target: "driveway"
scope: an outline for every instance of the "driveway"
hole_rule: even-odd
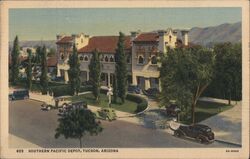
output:
[[[242,122],[242,109],[241,102],[238,102],[234,107],[228,110],[211,117],[201,122],[203,124],[209,125],[213,130],[215,133],[216,139],[219,140],[233,143],[241,145],[242,141],[241,142]]]
[[[58,117],[57,114],[57,110],[45,111],[40,110],[41,103],[36,101],[30,100],[19,100],[10,102],[9,109],[9,131],[11,140],[9,147],[14,148],[20,147],[25,148],[38,147],[36,146],[47,148],[73,148],[79,146],[79,141],[75,139],[66,139],[62,136],[58,139],[54,139],[55,130],[58,124],[57,121]],[[161,130],[146,128],[136,122],[139,120],[135,117],[131,118],[118,118],[118,120],[111,122],[106,121],[102,121],[102,125],[104,129],[99,135],[95,136],[90,136],[88,135],[84,136],[83,141],[84,147],[95,147],[99,148],[103,147],[130,148],[177,148],[220,147],[234,147],[233,145],[229,145],[216,142],[212,144],[206,145],[201,144],[188,140],[177,138]],[[31,144],[16,144],[16,142],[26,142]]]

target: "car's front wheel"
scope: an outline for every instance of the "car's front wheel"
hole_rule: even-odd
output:
[[[183,135],[178,131],[174,131],[174,136],[181,137]]]
[[[26,101],[29,97],[28,96],[24,96],[24,98]]]
[[[65,108],[69,105],[66,103],[65,103],[61,106],[64,108]]]
[[[197,138],[196,136],[196,141],[200,143],[203,143],[203,139],[199,136]]]

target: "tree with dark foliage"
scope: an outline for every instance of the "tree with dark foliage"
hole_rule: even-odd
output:
[[[41,71],[40,84],[42,88],[42,94],[47,94],[48,86],[48,78],[47,74],[48,72],[47,59],[47,55],[46,48],[47,47],[43,46],[41,52]]]
[[[73,95],[78,94],[78,93],[80,89],[80,63],[79,63],[77,51],[75,45],[73,47],[73,52],[74,53],[70,54],[68,62],[69,66],[68,74],[69,76],[69,82],[71,90],[71,94]]]
[[[165,104],[170,104],[171,100],[176,100],[177,104],[181,107],[182,111],[186,113],[186,117],[192,116],[192,122],[195,123],[195,109],[198,99],[202,93],[208,86],[213,79],[214,71],[214,67],[215,57],[212,51],[201,47],[191,48],[187,49],[183,48],[178,48],[173,50],[169,50],[166,56],[162,58],[162,65],[160,69],[161,87],[162,87],[161,98],[161,102]]]
[[[31,60],[32,60],[31,50],[29,49],[27,50],[28,54],[28,57],[26,69],[27,80],[26,78],[27,82],[27,88],[30,90],[32,86],[32,64]]]
[[[89,71],[90,77],[90,81],[93,88],[92,89],[93,94],[97,102],[98,101],[99,101],[100,92],[100,88],[101,72],[101,66],[99,58],[99,52],[98,54],[97,50],[94,50],[92,54],[92,57],[90,61],[89,67],[90,73]]]
[[[88,133],[91,135],[96,135],[101,132],[103,128],[100,126],[100,122],[96,121],[96,118],[94,113],[87,109],[83,109],[77,108],[78,109],[73,109],[68,112],[60,118],[58,119],[59,123],[59,124],[56,130],[55,138],[57,138],[61,135],[63,135],[66,139],[68,138],[72,138],[79,139],[80,145],[81,148],[82,146],[82,139],[85,134]]]
[[[125,51],[124,40],[125,42],[125,36],[121,31],[119,34],[119,38],[116,51],[116,68],[115,74],[117,83],[117,92],[118,96],[121,100],[122,103],[126,102],[125,101],[127,90],[127,65]]]
[[[11,77],[10,77],[12,84],[16,84],[17,80],[18,80],[19,70],[19,63],[20,65],[19,56],[20,52],[19,43],[18,36],[16,36],[14,41],[13,43],[13,47],[11,55]]]

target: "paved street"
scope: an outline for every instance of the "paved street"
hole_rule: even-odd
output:
[[[41,103],[36,101],[28,100],[10,101],[9,112],[9,132],[11,136],[10,148],[23,147],[33,147],[33,145],[43,147],[50,148],[54,148],[79,147],[79,141],[74,139],[66,139],[62,136],[58,139],[54,139],[55,130],[57,126],[57,110],[45,111],[40,110]],[[188,140],[177,138],[163,131],[147,128],[135,123],[136,117],[132,118],[121,118],[113,122],[102,121],[102,124],[104,128],[103,132],[97,136],[92,136],[86,135],[83,140],[84,147],[97,147],[138,148],[148,147],[149,148],[179,147],[181,148],[188,147],[186,148],[197,147],[233,147],[233,145],[229,145],[221,143],[215,142],[213,144],[205,145],[201,144]],[[31,144],[18,144],[15,142],[25,142],[25,141]]]

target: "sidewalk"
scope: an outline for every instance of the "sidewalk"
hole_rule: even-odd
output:
[[[11,145],[10,149],[11,148],[42,148],[37,145],[23,139],[11,134],[9,134],[8,141],[9,141],[9,145]]]
[[[52,101],[53,100],[53,96],[47,95],[42,95],[41,93],[37,92],[31,92],[30,90],[29,94],[29,98],[33,100],[44,102],[48,101]],[[12,93],[15,89],[11,87],[9,87],[9,93]]]
[[[207,125],[211,127],[215,134],[215,139],[219,141],[223,141],[236,144],[241,145],[242,141],[241,140],[241,136],[242,128],[241,123],[242,125],[241,115],[242,111],[241,102],[237,102],[239,103],[232,108],[228,110],[218,114],[203,121],[200,123]]]
[[[222,99],[213,98],[209,97],[201,97],[197,100],[202,101],[212,102],[221,103],[228,104],[228,100]],[[237,104],[236,103],[236,101],[231,100],[231,104],[233,105]],[[237,101],[238,104],[240,102],[238,101]]]

